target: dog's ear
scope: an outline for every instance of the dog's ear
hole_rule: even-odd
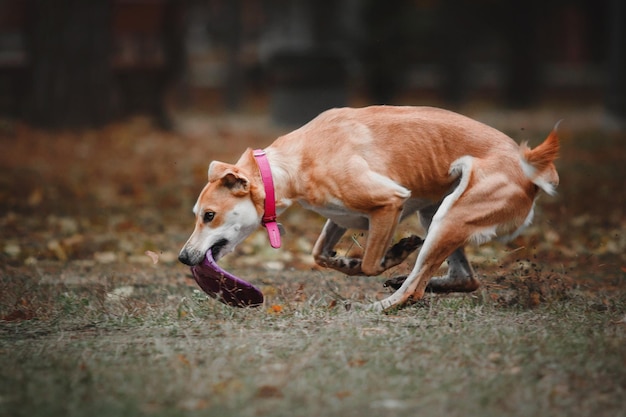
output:
[[[209,166],[208,171],[208,182],[212,182],[216,181],[222,177],[227,170],[232,170],[233,165],[228,164],[218,161],[212,161]]]
[[[239,173],[235,172],[228,172],[220,179],[223,185],[229,189],[234,195],[238,196],[242,196],[249,193],[250,188],[249,184],[249,180],[244,176]]]
[[[222,185],[229,189],[234,195],[242,196],[248,193],[250,189],[250,184],[248,178],[244,175],[241,172],[236,166],[217,161],[212,161],[209,167],[208,176],[209,182],[220,181]]]

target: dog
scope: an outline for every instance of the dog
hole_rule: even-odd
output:
[[[532,149],[526,143],[518,144],[505,134],[480,122],[450,111],[429,107],[372,106],[363,108],[343,108],[327,110],[304,126],[279,138],[264,150],[271,172],[274,187],[267,190],[252,148],[246,150],[235,165],[214,161],[209,166],[207,183],[194,206],[195,229],[178,256],[181,262],[192,266],[201,262],[210,248],[216,260],[230,252],[262,223],[266,207],[266,196],[273,191],[278,215],[295,202],[328,218],[312,251],[316,264],[352,275],[374,276],[402,262],[411,253],[420,248],[414,267],[408,276],[396,283],[397,290],[387,297],[368,306],[372,310],[385,311],[422,298],[427,288],[439,292],[472,292],[480,285],[464,252],[464,246],[470,243],[481,244],[496,238],[504,240],[513,238],[532,221],[535,201],[540,191],[553,195],[560,180],[554,164],[559,152],[558,123],[544,142]],[[350,258],[335,254],[334,247],[348,229],[368,230],[363,258]],[[426,234],[423,240],[415,235],[391,245],[397,224],[417,211]],[[449,265],[446,276],[433,277],[445,259]]]

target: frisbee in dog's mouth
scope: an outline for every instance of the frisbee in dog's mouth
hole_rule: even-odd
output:
[[[252,284],[231,274],[220,267],[215,261],[212,253],[213,249],[209,249],[203,261],[199,264],[191,267],[192,274],[197,283],[203,291],[212,297],[225,304],[235,307],[255,307],[259,306],[263,303],[264,299],[262,292]]]

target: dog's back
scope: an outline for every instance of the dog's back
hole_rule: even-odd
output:
[[[487,125],[451,111],[429,107],[372,106],[364,108],[342,108],[328,110],[301,128],[278,140],[278,142],[293,142],[293,146],[302,146],[303,164],[304,171],[319,169],[326,170],[330,176],[341,175],[339,171],[350,173],[351,158],[358,158],[360,163],[364,161],[371,170],[386,176],[410,190],[415,195],[436,201],[448,192],[455,179],[450,176],[450,169],[454,161],[464,156],[469,156],[480,159],[492,159],[500,171],[505,171],[512,179],[519,178],[520,182],[525,181],[523,168],[519,145],[505,134]],[[538,162],[544,171],[549,169],[549,158],[536,158],[541,152],[527,150],[527,157],[535,154],[528,167]]]

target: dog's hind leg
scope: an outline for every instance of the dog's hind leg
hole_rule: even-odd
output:
[[[472,292],[476,290],[480,287],[480,283],[476,277],[472,268],[465,254],[464,248],[460,247],[451,254],[447,259],[448,267],[448,271],[446,275],[431,278],[426,288],[426,291],[438,293],[457,292]]]
[[[472,274],[464,254],[458,249],[468,242],[484,242],[500,233],[507,234],[526,223],[533,204],[533,197],[523,185],[510,180],[507,176],[481,168],[480,161],[470,157],[462,157],[453,164],[450,174],[461,173],[459,185],[444,199],[434,215],[424,243],[411,273],[398,290],[386,298],[370,305],[370,309],[380,311],[399,306],[411,299],[419,299],[423,297],[428,283],[446,258],[450,258],[457,273],[461,273],[461,281],[467,281],[463,275]],[[449,274],[435,283],[441,288],[448,290],[459,286],[457,279]],[[469,284],[463,284],[462,287],[469,288],[479,283],[469,280]],[[476,169],[480,175],[475,176]]]
[[[448,270],[446,275],[433,277],[430,280],[426,288],[426,292],[442,293],[457,292],[472,292],[480,287],[480,283],[475,276],[472,268],[465,254],[464,248],[460,247],[453,252],[446,260],[448,265]],[[399,289],[408,276],[396,276],[385,281],[384,286],[395,290]]]
[[[427,292],[443,293],[454,292],[472,292],[479,288],[480,284],[476,278],[473,270],[467,258],[463,247],[459,247],[447,258],[448,270],[446,276],[435,277],[431,278],[426,289]],[[429,229],[434,215],[438,206],[430,206],[420,211],[420,220],[425,230]],[[388,279],[383,286],[392,288],[396,290],[401,287],[407,276],[399,276]]]
[[[473,270],[465,254],[464,247],[460,246],[446,259],[448,266],[448,270],[445,276],[431,278],[425,291],[440,293],[455,292],[472,292],[479,288],[480,284],[476,278]],[[430,228],[433,217],[438,207],[431,206],[420,211],[420,220],[423,227],[427,230]]]
[[[419,253],[413,270],[409,276],[404,280],[399,288],[392,294],[383,300],[373,303],[370,307],[372,310],[381,311],[402,305],[411,299],[419,299],[423,296],[428,282],[446,258],[451,257],[455,250],[461,246],[468,236],[455,222],[445,219],[436,227],[431,229],[427,235],[422,248]]]

